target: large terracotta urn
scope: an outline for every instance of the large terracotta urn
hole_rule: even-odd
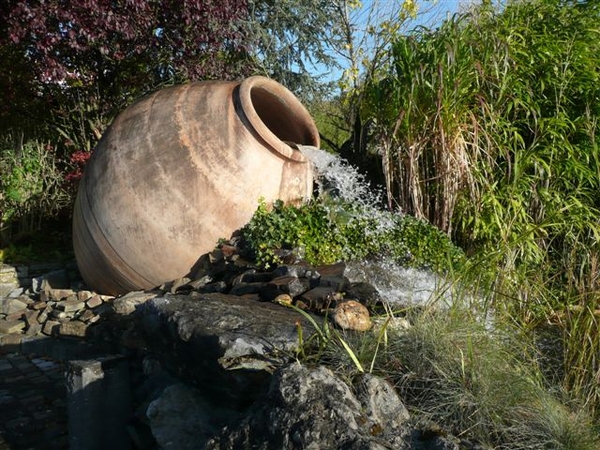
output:
[[[251,77],[241,82],[199,82],[163,89],[138,101],[126,109],[115,119],[98,144],[81,180],[74,210],[73,235],[75,257],[83,279],[90,288],[105,294],[117,295],[133,290],[148,289],[188,274],[201,255],[212,250],[220,238],[226,238],[249,221],[262,198],[268,203],[278,199],[288,202],[301,202],[312,194],[312,166],[305,156],[285,142],[319,146],[318,131],[309,113],[293,94],[275,81],[262,77]]]

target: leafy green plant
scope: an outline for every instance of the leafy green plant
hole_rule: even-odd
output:
[[[10,224],[17,224],[18,232],[29,232],[39,228],[42,219],[52,217],[69,205],[71,197],[65,187],[62,173],[54,158],[52,145],[36,141],[29,141],[22,143],[13,140],[9,137],[3,141],[0,151],[0,231],[7,231]]]
[[[242,230],[242,235],[259,263],[264,266],[282,262],[276,253],[280,248],[294,250],[310,263],[316,265],[333,263],[338,261],[387,255],[412,267],[429,267],[435,270],[446,270],[463,259],[464,255],[443,233],[425,222],[406,216],[381,212],[379,216],[367,213],[359,206],[332,199],[326,199],[325,201],[317,200],[299,207],[276,202],[271,209],[262,201],[252,219]]]
[[[500,315],[530,331],[550,321],[560,328],[564,341],[564,385],[576,399],[600,412],[600,400],[597,376],[600,365],[590,349],[600,347],[599,325],[593,312],[598,309],[600,217],[600,161],[598,124],[600,116],[600,76],[596,57],[600,52],[600,5],[596,2],[565,2],[557,0],[514,0],[498,8],[488,1],[445,21],[436,31],[421,27],[397,37],[389,48],[392,63],[365,81],[361,112],[364,120],[374,121],[374,147],[382,157],[389,196],[405,211],[426,219],[446,232],[477,261],[461,274],[464,283],[476,286]]]

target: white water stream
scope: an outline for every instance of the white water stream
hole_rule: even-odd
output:
[[[425,305],[435,300],[445,303],[449,301],[448,295],[441,295],[445,282],[437,275],[429,271],[403,267],[390,259],[383,259],[376,261],[353,261],[347,262],[346,276],[353,282],[363,281],[372,284],[379,292],[383,301],[387,302],[393,307],[399,307]],[[381,227],[390,227],[393,223],[392,218],[394,214],[402,214],[382,210],[377,207],[381,203],[382,193],[373,191],[362,175],[353,167],[340,157],[314,147],[306,146],[300,146],[301,151],[312,161],[315,168],[315,177],[319,190],[319,194],[328,193],[348,202],[360,205],[370,217],[377,217]]]

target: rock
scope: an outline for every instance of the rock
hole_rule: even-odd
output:
[[[86,302],[94,296],[94,295],[91,291],[85,290],[76,291],[77,299],[81,301]]]
[[[13,346],[17,347],[21,345],[24,336],[21,334],[4,334],[0,333],[0,346],[8,348]]]
[[[158,398],[150,403],[146,413],[153,436],[162,450],[194,450],[202,448],[206,441],[218,431],[216,424],[219,424],[218,416],[215,412],[215,407],[207,402],[196,390],[182,383],[178,383],[166,388]]]
[[[68,297],[74,294],[74,291],[70,289],[54,289],[51,288],[47,289],[43,289],[40,293],[40,301],[59,301]]]
[[[53,310],[52,306],[48,305],[41,311],[42,312],[38,315],[38,319],[37,319],[39,323],[44,323],[52,313],[54,311]]]
[[[42,333],[49,336],[54,336],[58,334],[59,328],[61,324],[60,322],[52,320],[46,320],[44,324],[42,329]]]
[[[327,310],[330,306],[335,297],[336,291],[333,287],[326,287],[316,287],[306,292],[299,296],[299,300],[303,303],[304,309],[308,309],[319,312]]]
[[[230,295],[235,295],[240,296],[250,294],[257,294],[266,287],[266,283],[260,282],[255,282],[249,283],[243,282],[239,282],[234,285],[229,292]]]
[[[399,432],[408,421],[410,419],[410,415],[404,404],[391,384],[383,379],[371,374],[363,374],[356,384],[356,396],[363,406],[365,414],[373,423],[371,434],[375,435],[391,433],[392,434]]]
[[[245,449],[281,450],[292,449],[345,449],[349,450],[378,449],[407,449],[403,437],[407,433],[398,429],[396,435],[374,436],[372,432],[377,423],[373,422],[363,413],[363,406],[352,393],[351,389],[330,370],[322,366],[311,368],[294,363],[281,369],[273,376],[267,393],[251,407],[246,417],[238,424],[228,426],[206,444],[206,450]],[[386,424],[394,423],[394,419],[389,417],[378,419]],[[380,408],[382,415],[387,412]]]
[[[0,304],[1,305],[0,310],[1,313],[8,315],[16,313],[20,313],[24,312],[27,308],[27,303],[21,300],[13,298],[8,298],[1,301]]]
[[[70,290],[70,281],[66,270],[61,268],[61,269],[51,271],[42,276],[41,282],[39,284],[41,291],[58,290],[63,290],[61,289]]]
[[[380,294],[376,288],[372,284],[365,282],[352,282],[346,290],[346,296],[349,298],[355,299],[366,306],[372,308],[381,303],[381,298]]]
[[[297,278],[301,277],[305,277],[306,273],[310,270],[306,266],[300,265],[285,265],[285,264],[277,267],[273,272],[273,277],[291,276]]]
[[[14,290],[17,285],[15,284],[0,283],[0,299],[3,299],[9,297],[10,293]]]
[[[34,302],[31,306],[32,309],[37,310],[41,310],[47,307],[47,302],[41,301],[37,301],[39,302]]]
[[[115,299],[112,303],[113,308],[116,313],[122,315],[128,315],[134,312],[138,306],[153,298],[158,295],[156,293],[141,291],[134,291],[136,292],[131,292],[121,297]]]
[[[14,286],[18,284],[18,278],[17,271],[15,267],[10,265],[0,263],[0,285],[6,284]]]
[[[287,361],[288,356],[294,354],[298,344],[298,335],[296,323],[301,322],[306,340],[314,331],[312,325],[300,314],[290,309],[271,303],[248,300],[235,296],[216,293],[208,294],[195,293],[187,296],[173,295],[155,298],[146,303],[140,311],[145,320],[147,334],[151,336],[161,336],[161,340],[167,336],[182,348],[187,347],[196,348],[193,362],[199,372],[205,371],[208,364],[203,358],[216,358],[220,367],[215,367],[219,373],[223,368],[230,369],[263,370],[270,373],[279,365]],[[209,376],[207,372],[197,375],[202,377]],[[317,323],[323,320],[315,317]]]
[[[290,295],[286,294],[281,294],[279,295],[273,299],[273,303],[278,304],[284,306],[288,306],[292,305],[293,301],[293,299]]]
[[[82,322],[78,321],[67,321],[69,322],[64,322],[59,324],[58,335],[63,336],[86,337],[88,325]]]
[[[93,295],[93,296],[89,298],[86,302],[86,306],[91,309],[95,308],[101,305],[102,305],[103,301],[101,297],[98,295]]]
[[[15,298],[17,298],[25,294],[25,289],[22,287],[18,287],[14,289],[8,294],[8,297]]]
[[[27,324],[22,320],[2,320],[0,323],[0,334],[20,334]]]
[[[79,311],[85,308],[86,306],[85,302],[75,299],[73,300],[66,300],[58,303],[56,307],[59,310],[66,312],[66,313]]]
[[[40,334],[42,331],[42,326],[40,323],[36,322],[31,322],[33,323],[28,324],[26,330],[25,329],[25,334],[30,337],[30,336],[34,336]]]
[[[263,290],[261,292],[261,297],[267,301],[271,301],[279,295],[282,294],[287,294],[293,297],[299,296],[310,289],[310,283],[308,279],[291,276],[282,276],[274,279],[267,283]]]
[[[341,328],[346,330],[365,331],[369,330],[372,326],[372,324],[368,310],[365,306],[358,302],[353,300],[349,300],[341,302],[337,305],[332,314],[333,322]]]

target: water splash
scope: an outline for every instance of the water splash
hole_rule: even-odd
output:
[[[348,261],[345,275],[353,282],[365,281],[373,285],[380,294],[383,300],[392,306],[400,308],[418,306],[424,306],[435,300],[449,300],[442,295],[445,283],[439,276],[430,271],[404,267],[387,258],[375,261]]]
[[[347,262],[346,276],[353,282],[369,282],[378,290],[383,300],[393,307],[402,307],[424,305],[442,299],[446,304],[449,299],[441,294],[445,280],[431,271],[404,267],[389,258],[382,258],[376,261],[353,261]],[[311,160],[315,168],[315,178],[320,196],[329,195],[359,206],[361,213],[377,220],[378,226],[375,233],[389,229],[397,224],[397,219],[403,213],[386,211],[379,208],[384,193],[373,190],[364,177],[357,169],[338,156],[311,146],[299,146],[300,150]]]

